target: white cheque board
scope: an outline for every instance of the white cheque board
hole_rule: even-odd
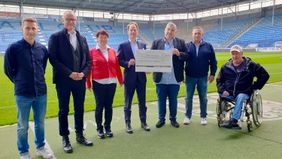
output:
[[[172,68],[172,54],[171,50],[137,50],[135,57],[136,64],[135,66],[136,72],[171,72]]]

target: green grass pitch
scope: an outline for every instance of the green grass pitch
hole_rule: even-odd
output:
[[[0,55],[0,65],[2,68],[0,72],[0,125],[4,125],[11,124],[16,122],[16,108],[14,100],[13,89],[13,85],[4,74],[3,66],[4,60],[4,56]],[[252,60],[256,62],[261,64],[269,72],[270,76],[268,83],[282,81],[282,52],[278,53],[245,53],[244,55],[252,58]],[[57,116],[58,110],[58,105],[56,92],[54,83],[52,85],[52,69],[50,64],[48,64],[45,77],[46,79],[48,90],[48,100],[47,117],[53,117]],[[152,80],[152,75],[148,73],[147,78],[147,101],[152,101],[156,100],[155,86]],[[95,103],[94,99],[93,92],[87,91],[86,95],[85,104],[85,111],[93,111],[95,108]],[[114,103],[114,107],[123,106],[123,87],[118,86],[115,96]],[[226,62],[230,57],[229,53],[217,53],[218,67],[218,72],[222,64]],[[181,88],[179,93],[179,97],[185,96],[185,85],[181,83]],[[215,81],[209,85],[208,90],[210,92],[216,91]],[[73,113],[73,107],[71,103],[70,108],[70,113]],[[133,102],[135,103],[137,102],[136,95]]]

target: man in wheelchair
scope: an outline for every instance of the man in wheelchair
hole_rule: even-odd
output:
[[[220,98],[228,99],[234,101],[235,108],[234,106],[233,114],[228,124],[227,124],[222,127],[229,128],[240,128],[238,124],[238,120],[240,119],[241,115],[241,110],[243,105],[250,97],[254,90],[262,89],[269,78],[268,72],[260,65],[254,62],[249,58],[243,56],[243,51],[242,47],[238,45],[233,45],[230,50],[231,59],[221,67],[221,69],[216,80],[217,84],[218,91]],[[256,76],[256,80],[254,80]]]

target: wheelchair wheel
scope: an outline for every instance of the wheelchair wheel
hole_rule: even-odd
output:
[[[227,101],[219,99],[217,101],[216,111],[217,115],[218,127],[222,127],[222,125],[224,125],[226,121],[229,121],[230,119],[230,115],[232,115],[232,111],[227,112],[229,111],[227,111],[228,107],[228,105]]]
[[[259,92],[257,91],[255,91],[252,95],[250,102],[251,106],[252,114],[253,122],[258,128],[261,125],[262,121],[263,113],[262,98]]]
[[[249,121],[247,121],[247,126],[248,132],[251,132],[252,130],[252,123],[249,119]]]
[[[221,119],[222,109],[222,103],[223,101],[219,99],[217,101],[216,107],[217,119],[218,123],[218,127],[222,127],[221,126],[223,122],[222,117]]]

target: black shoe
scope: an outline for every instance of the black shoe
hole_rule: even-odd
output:
[[[171,121],[171,125],[176,128],[179,128],[180,125],[179,124],[177,121]]]
[[[239,122],[235,119],[231,119],[227,125],[223,125],[222,127],[229,129],[241,129],[241,128],[238,124],[237,122]]]
[[[92,141],[88,140],[84,137],[82,133],[77,133],[76,135],[76,139],[78,143],[83,145],[86,146],[93,146],[93,145]]]
[[[146,124],[148,123],[141,123],[141,127],[146,131],[150,131],[150,127]]]
[[[98,138],[103,139],[105,138],[104,132],[102,130],[98,130],[97,132]]]
[[[126,132],[130,134],[134,133],[133,132],[133,130],[130,123],[127,123],[126,126]]]
[[[67,153],[72,153],[73,151],[73,149],[70,143],[69,138],[68,136],[63,136],[62,140],[63,146],[64,151]]]
[[[164,127],[165,121],[158,121],[156,125],[156,128],[161,128],[163,125]]]
[[[106,136],[110,138],[113,137],[113,134],[111,130],[106,130]]]

